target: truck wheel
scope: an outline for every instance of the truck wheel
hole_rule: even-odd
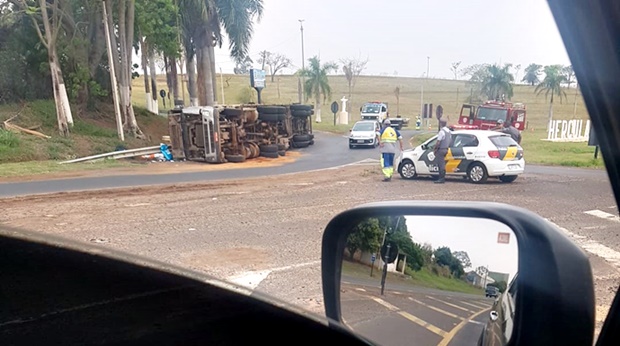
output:
[[[265,121],[268,122],[276,122],[281,121],[285,119],[285,114],[279,114],[281,113],[276,114],[268,113],[259,113],[259,117],[258,115],[259,120]]]
[[[259,112],[259,116],[261,113],[266,114],[286,114],[286,108],[282,106],[257,106],[257,111]]]
[[[277,151],[275,152],[261,152],[260,156],[270,158],[278,158],[280,156],[278,152]]]
[[[314,144],[314,140],[312,138],[309,142],[309,145],[313,145]]]
[[[297,149],[298,148],[305,148],[309,146],[310,145],[310,141],[296,141],[298,142],[294,142]]]
[[[228,117],[237,117],[242,115],[243,114],[243,110],[238,108],[225,108],[219,113],[222,115]]]
[[[298,134],[293,136],[293,141],[296,142],[302,142],[309,141],[312,139],[309,135],[305,134]]]
[[[226,155],[225,157],[227,161],[234,163],[237,163],[244,162],[246,159],[245,155]]]
[[[260,150],[261,154],[267,152],[272,152],[270,153],[276,152],[276,154],[279,149],[277,144],[269,144],[267,145],[260,145]]]
[[[293,110],[291,114],[295,117],[307,117],[314,113],[310,110]]]
[[[286,155],[286,151],[285,150],[281,150],[279,151],[278,152],[279,156],[284,156]]]
[[[308,111],[312,110],[312,107],[310,105],[298,104],[291,104],[290,107],[291,111],[295,112],[296,111]]]

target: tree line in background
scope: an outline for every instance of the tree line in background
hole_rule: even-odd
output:
[[[238,62],[246,61],[255,19],[260,21],[263,11],[263,0],[13,0],[0,1],[0,103],[54,97],[59,130],[64,137],[69,135],[73,122],[72,103],[79,117],[85,117],[87,109],[96,109],[98,102],[118,101],[125,131],[137,137],[143,135],[136,121],[131,100],[131,80],[137,77],[132,55],[140,53],[148,109],[157,114],[157,96],[156,65],[161,61],[166,72],[167,86],[176,102],[182,98],[179,88],[178,69],[187,71],[187,85],[191,105],[213,105],[215,98],[215,47],[222,47],[224,34],[228,38],[231,57]]]
[[[349,236],[346,245],[350,260],[354,260],[355,254],[368,253],[375,253],[379,257],[381,245],[393,240],[397,245],[400,253],[406,255],[406,266],[413,271],[419,271],[424,268],[438,275],[462,279],[464,278],[465,270],[472,266],[468,254],[464,251],[453,251],[448,247],[439,247],[434,249],[428,244],[421,245],[413,241],[409,232],[404,216],[385,216],[387,217],[368,218],[357,225]]]
[[[246,74],[255,65],[248,53],[254,22],[262,18],[264,0],[0,0],[0,103],[5,103],[54,97],[59,130],[62,135],[69,136],[75,111],[78,117],[87,117],[87,110],[96,110],[99,102],[118,103],[124,130],[139,138],[142,134],[131,103],[132,80],[140,76],[135,70],[141,66],[148,111],[158,114],[157,67],[166,71],[166,86],[174,101],[181,101],[186,87],[192,105],[214,105],[216,97],[215,47],[222,47],[224,34],[228,37],[230,54],[236,63],[235,73]],[[309,59],[306,70],[299,69],[294,73],[305,81],[302,86],[305,99],[314,101],[317,121],[320,121],[320,105],[332,96],[327,75],[341,71],[347,79],[349,101],[354,95],[355,82],[366,68],[369,59],[355,58],[340,59],[340,65],[333,62],[322,63],[316,56]],[[461,69],[459,61],[451,65],[456,80],[458,75],[467,76],[471,85],[470,102],[506,97],[510,100],[515,79],[512,69],[518,75],[521,65],[476,64]],[[550,97],[550,119],[555,97],[566,97],[562,87],[576,84],[571,66],[531,64],[524,69],[523,82],[536,86],[536,93]],[[262,68],[269,70],[272,82],[277,73],[292,66],[291,60],[282,53],[260,51],[258,62]],[[132,60],[133,53],[141,55],[140,66]],[[179,74],[185,71],[187,82],[179,81]],[[394,91],[398,98],[400,91],[398,86]]]

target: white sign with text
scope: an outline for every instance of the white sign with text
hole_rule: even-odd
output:
[[[575,120],[552,120],[549,124],[547,141],[562,142],[587,142],[589,137],[590,129],[591,125],[589,120],[574,119]]]

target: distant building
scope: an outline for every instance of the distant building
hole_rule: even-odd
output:
[[[496,282],[495,280],[488,275],[484,276],[482,276],[474,271],[471,271],[466,274],[466,280],[473,285],[478,287],[485,288],[488,284]]]
[[[509,283],[508,278],[509,280],[509,275],[508,273],[504,273],[496,272],[489,271],[488,276],[492,278],[495,282],[499,282],[503,281],[507,283]]]

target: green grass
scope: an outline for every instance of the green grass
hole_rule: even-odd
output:
[[[423,268],[417,272],[407,268],[405,271],[406,275],[399,274],[388,272],[386,281],[387,280],[401,284],[448,291],[475,294],[483,294],[483,289],[473,286],[462,280],[435,275],[428,268]],[[362,264],[347,261],[343,261],[343,273],[349,276],[365,279],[370,278],[370,267]],[[382,271],[375,268],[373,275],[374,278],[380,278]]]
[[[456,122],[462,105],[470,94],[470,86],[467,81],[451,80],[374,76],[360,76],[355,85],[352,97],[347,104],[351,120],[349,125],[333,125],[333,114],[330,109],[331,102],[348,95],[348,88],[345,76],[329,76],[332,95],[321,107],[321,123],[312,122],[313,130],[346,134],[354,123],[359,119],[359,110],[362,104],[369,101],[378,100],[388,102],[391,114],[410,118],[410,128],[414,124],[416,115],[421,114],[420,90],[424,87],[424,102],[443,106],[445,116],[449,122]],[[586,143],[553,143],[539,140],[546,137],[545,129],[547,124],[549,104],[543,95],[536,95],[532,86],[515,84],[512,102],[523,102],[527,108],[527,129],[524,133],[523,145],[528,163],[537,164],[602,168],[603,164],[602,159],[594,160],[594,147],[588,147]],[[274,83],[268,77],[267,86],[262,92],[263,103],[292,103],[298,101],[297,84],[296,77],[289,75],[276,76]],[[256,92],[248,91],[249,75],[224,75],[224,97],[227,104],[251,101],[256,102]],[[566,89],[567,97],[561,102],[554,102],[554,119],[589,119],[582,97],[574,89]],[[142,77],[134,79],[133,92],[134,105],[144,107],[146,103]],[[216,93],[219,101],[222,104],[221,79],[218,73]],[[431,135],[419,135],[411,142],[417,146]],[[159,89],[165,88],[165,76],[158,76]],[[398,85],[401,89],[398,105],[394,90]],[[160,99],[160,112],[166,112]],[[186,103],[190,101],[185,89]]]
[[[102,161],[66,164],[61,164],[57,161],[34,161],[11,163],[4,163],[0,164],[0,177],[7,177],[26,176],[46,174],[59,172],[78,171],[100,170],[103,169],[123,167],[131,165],[129,162],[120,160],[102,160]]]
[[[100,169],[119,165],[118,163],[94,164],[82,164],[58,167],[50,161],[59,161],[114,151],[120,146],[127,148],[136,148],[158,144],[161,140],[161,136],[167,134],[167,118],[151,114],[135,106],[136,117],[143,132],[149,137],[145,140],[136,139],[126,135],[124,143],[118,139],[113,109],[110,105],[104,104],[99,105],[97,110],[80,117],[74,112],[74,125],[68,138],[60,136],[58,132],[54,102],[50,100],[38,100],[22,105],[14,104],[0,105],[0,122],[19,114],[11,123],[19,126],[36,130],[52,137],[47,139],[27,134],[7,131],[0,128],[0,162],[7,173],[1,176],[13,176],[17,174],[30,174],[30,172],[46,173],[54,171],[89,169]],[[43,161],[39,163],[31,163],[25,164],[26,169],[14,168],[3,164],[30,161]]]

